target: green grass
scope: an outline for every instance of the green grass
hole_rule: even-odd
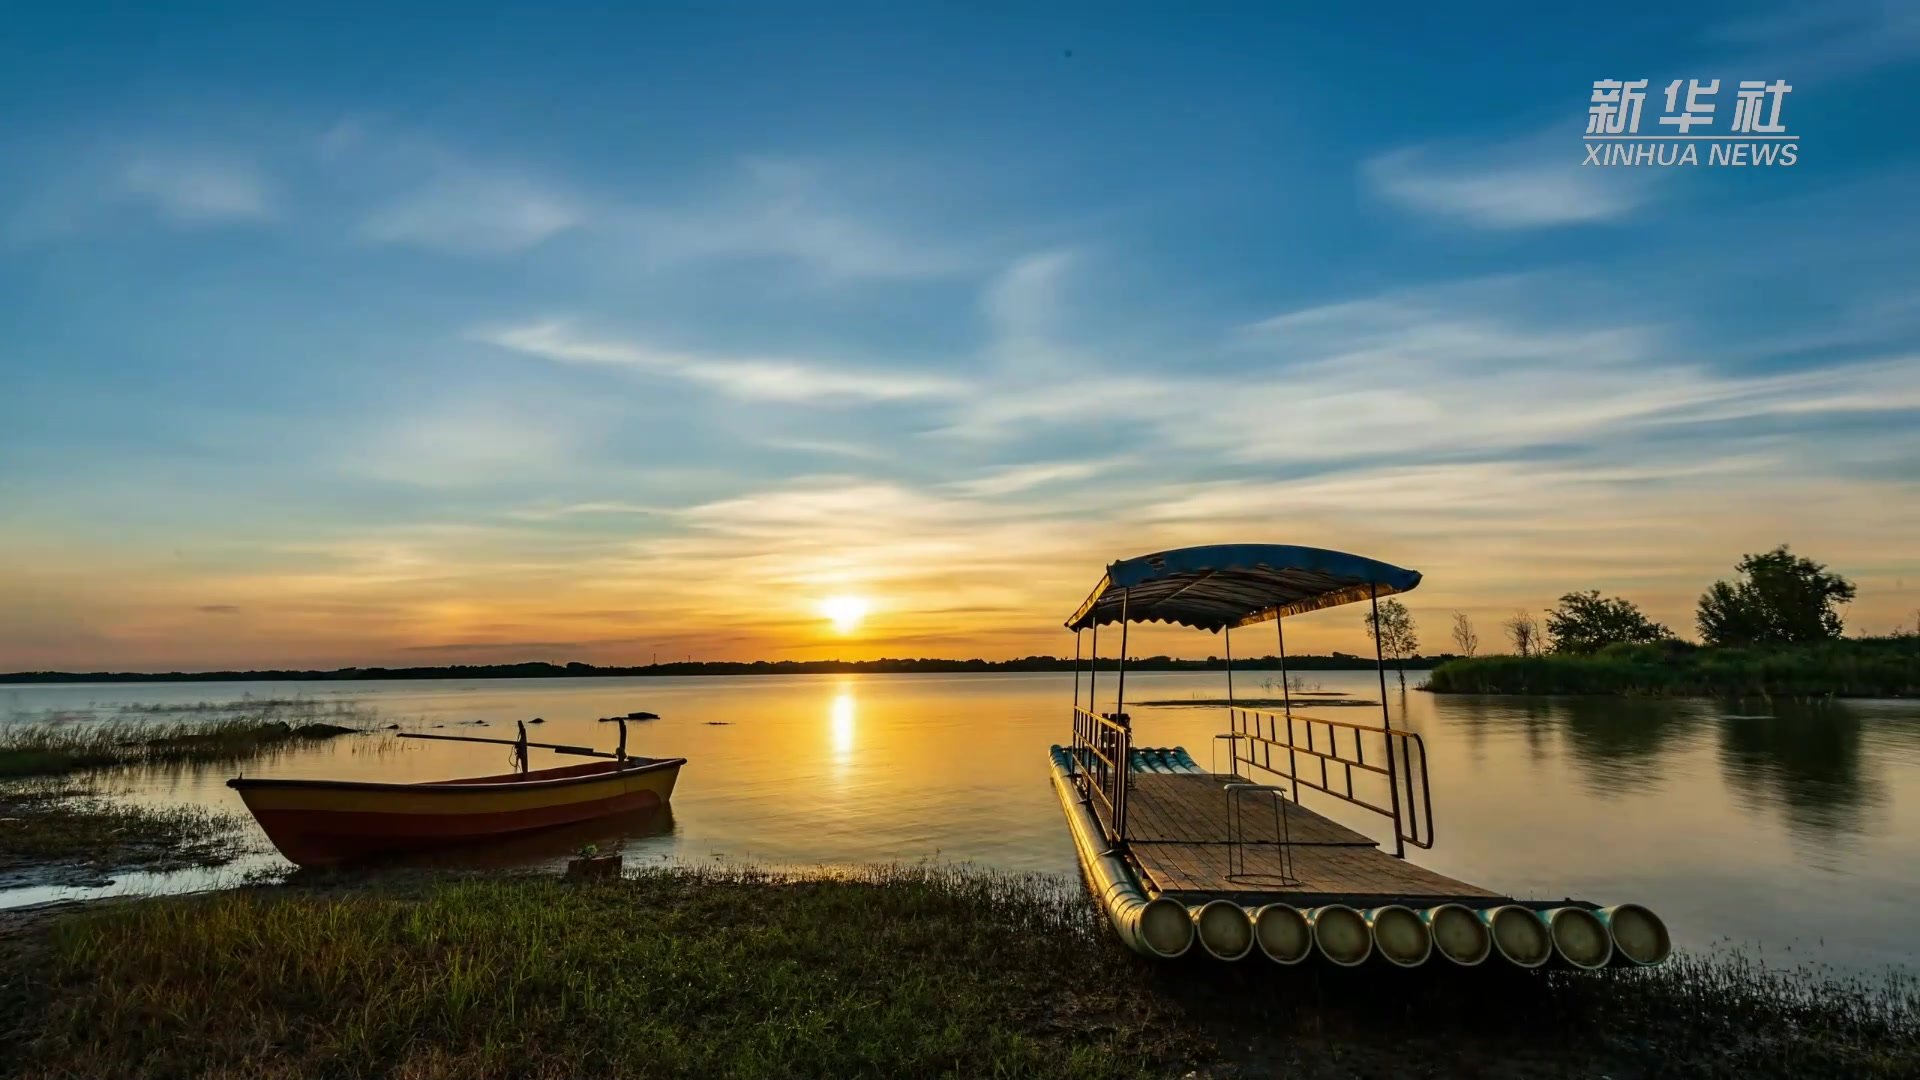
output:
[[[139,766],[238,762],[317,740],[371,729],[374,712],[350,702],[315,702],[308,699],[269,699],[181,706],[130,706],[114,719],[47,723],[12,723],[0,726],[0,779],[57,775]]]
[[[0,790],[0,881],[18,877],[40,883],[86,880],[107,872],[130,870],[167,870],[224,864],[237,853],[247,820],[238,816],[190,807],[152,807],[104,799],[84,790],[54,787],[17,786]]]
[[[1534,657],[1494,656],[1450,660],[1433,669],[1425,688],[1442,693],[1617,694],[1738,697],[1802,697],[1835,696],[1905,697],[1920,694],[1920,636],[1845,639],[1809,645],[1736,648],[1703,648],[1679,642],[1611,646],[1591,655],[1548,654]]]
[[[34,922],[0,939],[0,1076],[789,1077],[1455,1076],[1912,1076],[1920,1066],[1913,985],[1771,974],[1734,960],[1683,960],[1659,971],[1585,976],[1429,967],[1413,972],[1141,960],[1117,945],[1085,893],[1045,880],[919,866],[802,879],[743,869],[659,870],[601,884],[569,885],[547,878],[358,879],[348,887],[277,887],[117,904]]]

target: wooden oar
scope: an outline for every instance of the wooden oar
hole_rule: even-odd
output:
[[[419,733],[400,733],[398,737],[446,741],[459,741],[547,749],[563,754],[614,759],[614,754],[598,751],[588,747],[538,742],[522,742],[518,740],[450,735],[439,735]]]

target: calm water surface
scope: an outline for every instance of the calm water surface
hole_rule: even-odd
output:
[[[1513,895],[1644,902],[1664,914],[1682,946],[1742,943],[1779,962],[1816,961],[1854,969],[1920,962],[1920,701],[1856,701],[1816,705],[1388,694],[1396,720],[1426,737],[1438,843],[1415,859],[1439,871]],[[1047,674],[233,684],[125,684],[0,688],[0,724],[52,718],[87,724],[128,704],[224,701],[248,696],[354,700],[409,729],[511,737],[513,720],[544,716],[535,739],[612,746],[614,730],[594,718],[644,708],[664,718],[633,727],[633,753],[690,758],[668,814],[625,838],[628,857],[808,864],[941,859],[1073,875],[1075,855],[1047,778],[1045,749],[1067,737],[1071,676]],[[394,739],[383,734],[342,739],[245,767],[250,775],[417,781],[507,771],[507,748]],[[1137,745],[1183,744],[1205,765],[1223,709],[1159,706],[1134,710]],[[129,798],[243,810],[220,767],[129,776]],[[1225,681],[1215,673],[1130,674],[1129,699],[1221,697]],[[557,861],[583,837],[567,836],[492,853],[502,863]],[[1372,673],[1306,672],[1324,690],[1377,698]],[[1387,823],[1307,793],[1306,803],[1379,837]],[[37,887],[0,890],[0,907],[80,892]],[[193,878],[124,875],[112,889],[176,888]],[[1362,719],[1378,713],[1324,708],[1315,715]],[[1265,676],[1241,674],[1243,696]],[[263,854],[244,866],[285,865]]]

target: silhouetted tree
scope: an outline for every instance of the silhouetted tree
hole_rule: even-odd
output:
[[[1462,656],[1473,657],[1477,650],[1478,640],[1477,633],[1470,619],[1463,611],[1453,611],[1452,637],[1456,647]]]
[[[1530,612],[1523,609],[1516,612],[1514,616],[1502,625],[1517,652],[1521,657],[1528,657],[1538,651],[1540,639],[1538,622]]]
[[[1841,636],[1844,624],[1836,606],[1855,599],[1856,587],[1841,575],[1828,573],[1824,565],[1794,554],[1784,544],[1765,554],[1746,554],[1735,568],[1742,577],[1734,582],[1716,581],[1698,600],[1697,625],[1704,641],[1711,645],[1744,645],[1766,643],[1802,643],[1834,639]]]
[[[1395,661],[1401,687],[1405,687],[1404,671],[1401,663],[1404,659],[1417,653],[1418,647],[1416,632],[1410,611],[1397,600],[1389,599],[1378,603],[1378,619],[1371,610],[1362,617],[1368,636],[1377,641],[1381,655]]]
[[[1547,611],[1546,625],[1553,651],[1568,653],[1590,653],[1608,645],[1620,643],[1649,643],[1673,637],[1668,628],[1647,618],[1632,601],[1617,597],[1601,597],[1597,590],[1564,594],[1557,608]]]

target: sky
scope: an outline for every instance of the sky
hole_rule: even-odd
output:
[[[1579,588],[1619,593],[1687,636],[1697,595],[1745,554],[1787,543],[1857,581],[1851,631],[1912,626],[1920,590],[1920,160],[1906,115],[1920,95],[1920,7],[1850,0],[1818,5],[1411,6],[1284,14],[1271,5],[595,5],[152,9],[76,4],[12,12],[0,48],[0,552],[0,670],[205,668],[589,660],[1011,656],[1072,651],[1063,622],[1112,560],[1199,542],[1282,542],[1349,550],[1424,572],[1408,603],[1429,649],[1446,648],[1450,612],[1466,611],[1493,648],[1501,619]],[[1594,80],[1649,78],[1646,131],[1672,79],[1737,80],[1787,81],[1782,120],[1801,140],[1793,168],[1584,168],[1582,142]],[[1290,650],[1365,649],[1356,608],[1288,620]],[[1207,656],[1217,637],[1151,627],[1132,651]]]

